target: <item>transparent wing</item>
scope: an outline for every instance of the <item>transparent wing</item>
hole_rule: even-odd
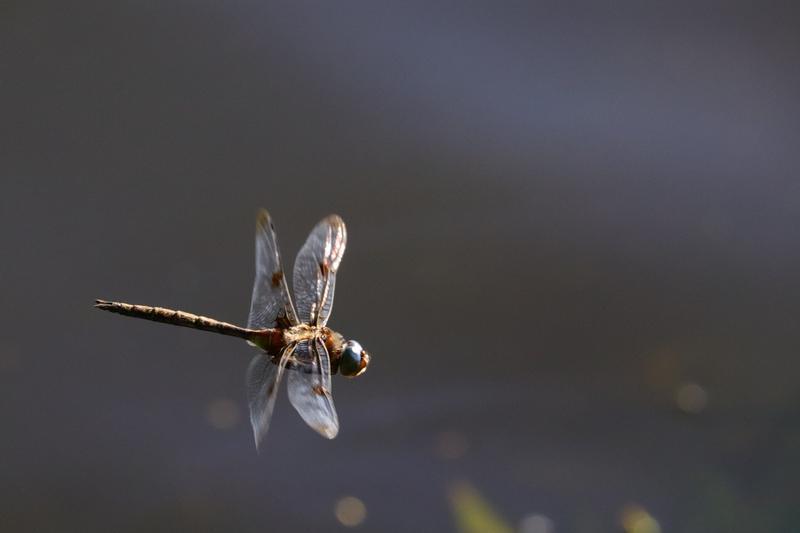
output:
[[[250,418],[254,433],[256,448],[258,449],[267,432],[272,414],[278,389],[287,363],[292,355],[295,346],[288,346],[282,353],[279,366],[272,363],[268,356],[264,354],[255,355],[248,368],[246,376],[249,408],[250,408]]]
[[[289,400],[306,423],[313,429],[326,438],[332,439],[338,434],[339,424],[331,393],[330,359],[323,342],[317,339],[298,343],[294,356],[298,364],[287,371]]]
[[[267,211],[262,209],[257,216],[256,243],[256,272],[248,321],[248,328],[255,329],[271,328],[281,325],[293,325],[298,323],[296,314],[289,294],[287,281],[282,266],[274,227]]]
[[[346,247],[346,229],[343,221],[338,215],[330,215],[315,226],[296,258],[293,273],[293,284],[297,307],[297,316],[301,322],[322,326],[327,322],[332,307],[335,287],[335,276]]]

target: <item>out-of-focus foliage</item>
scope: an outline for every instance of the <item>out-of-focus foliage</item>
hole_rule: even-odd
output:
[[[462,481],[452,485],[449,490],[450,501],[459,531],[463,533],[514,533],[512,529],[471,484]]]

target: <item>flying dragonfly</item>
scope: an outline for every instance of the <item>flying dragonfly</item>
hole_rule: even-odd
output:
[[[296,306],[292,301],[282,265],[274,226],[267,211],[262,209],[257,216],[256,243],[256,273],[247,328],[194,314],[160,307],[96,300],[95,307],[115,313],[242,338],[261,352],[252,359],[247,371],[247,388],[251,422],[257,449],[261,445],[267,432],[279,387],[285,375],[287,381],[289,400],[305,422],[322,436],[331,439],[338,435],[339,423],[332,396],[331,375],[338,372],[347,377],[361,376],[366,370],[371,357],[356,340],[349,340],[326,326],[332,310],[336,276],[346,245],[346,229],[343,221],[338,215],[330,215],[315,226],[295,259],[293,274],[293,286]]]

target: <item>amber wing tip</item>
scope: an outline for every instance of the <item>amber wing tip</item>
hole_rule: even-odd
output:
[[[257,213],[256,222],[258,227],[269,227],[271,218],[268,211],[264,208],[260,208]]]

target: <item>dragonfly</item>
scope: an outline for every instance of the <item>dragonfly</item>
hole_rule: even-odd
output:
[[[356,340],[349,340],[326,325],[331,314],[337,273],[345,250],[347,237],[345,224],[338,215],[329,215],[314,227],[295,259],[292,281],[295,300],[293,304],[281,260],[275,229],[269,213],[263,209],[258,212],[256,228],[255,277],[247,328],[192,313],[160,307],[96,299],[94,307],[114,313],[241,338],[260,352],[252,358],[246,374],[248,401],[256,448],[261,446],[268,430],[280,384],[285,378],[290,402],[305,422],[322,436],[332,440],[339,432],[339,423],[332,396],[331,376],[337,372],[346,377],[360,376],[366,371],[370,361],[370,354]]]

